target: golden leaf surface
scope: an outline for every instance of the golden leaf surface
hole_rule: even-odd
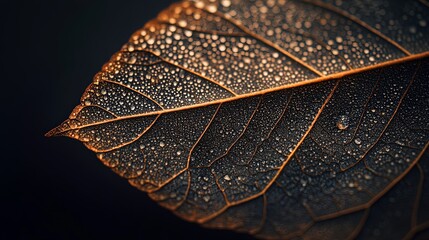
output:
[[[393,239],[412,238],[429,227],[429,160],[427,150],[429,143],[429,4],[425,1],[362,0],[358,1],[219,0],[215,1],[182,1],[161,12],[158,17],[133,34],[128,43],[105,64],[83,95],[81,101],[64,123],[46,134],[67,136],[82,141],[105,164],[136,187],[149,193],[150,197],[182,218],[208,227],[230,229],[251,234],[259,238],[290,239]]]

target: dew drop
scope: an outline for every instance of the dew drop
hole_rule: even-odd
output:
[[[181,27],[186,27],[187,26],[187,22],[184,20],[179,20],[178,25]]]
[[[179,157],[181,155],[181,151],[177,151],[176,153]]]
[[[149,45],[153,45],[155,43],[155,39],[153,38],[151,38],[147,40],[147,42]]]
[[[342,37],[338,36],[337,38],[336,36],[336,42],[338,43],[342,43],[343,41]]]
[[[189,38],[190,37],[192,37],[192,33],[193,35],[192,31],[186,30],[184,32],[185,36]]]
[[[201,9],[205,6],[205,3],[204,2],[199,0],[200,1],[196,1],[195,3],[195,7]]]
[[[360,145],[362,142],[360,138],[357,138],[353,141],[357,144]]]
[[[129,64],[134,64],[137,60],[138,59],[134,56],[132,56],[128,61]]]
[[[224,45],[220,45],[219,48],[220,51],[223,52],[226,50],[226,46]]]
[[[210,196],[205,196],[204,195],[203,200],[206,202],[210,201]]]
[[[341,115],[338,120],[336,124],[337,128],[340,130],[344,130],[348,128],[350,123],[350,121],[349,117],[345,115]]]
[[[217,11],[217,7],[216,6],[212,4],[213,5],[208,5],[206,9],[211,13],[215,13]]]
[[[224,178],[226,181],[230,181],[231,179],[229,175],[225,175]]]
[[[308,182],[303,179],[300,180],[302,187],[306,187],[307,183]]]
[[[159,146],[160,144],[160,147],[164,147],[165,145],[165,143],[164,142],[160,142]]]
[[[229,7],[231,5],[231,1],[229,0],[222,0],[221,3],[223,7]]]

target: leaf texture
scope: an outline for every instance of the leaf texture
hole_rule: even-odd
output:
[[[424,1],[318,1],[264,0],[248,1],[220,0],[216,1],[184,1],[173,5],[135,33],[119,52],[115,54],[96,76],[67,121],[46,134],[67,136],[81,141],[98,156],[101,161],[136,187],[149,193],[150,197],[182,218],[210,227],[230,229],[269,239],[411,239],[429,228],[429,156],[429,57],[429,4]]]

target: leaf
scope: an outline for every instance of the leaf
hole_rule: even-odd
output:
[[[182,218],[208,227],[230,229],[251,234],[261,238],[314,239],[342,239],[349,238],[372,239],[393,239],[412,238],[429,227],[429,159],[427,150],[429,143],[429,58],[428,3],[424,1],[288,1],[247,1],[222,0],[218,1],[184,1],[171,6],[133,35],[127,44],[98,73],[67,121],[46,134],[67,136],[82,141],[105,164],[138,188],[149,193],[150,197]]]

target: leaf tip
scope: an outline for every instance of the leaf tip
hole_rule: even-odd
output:
[[[52,129],[43,135],[46,137],[49,137],[58,136],[59,134],[58,128],[60,127],[56,127]]]
[[[71,129],[69,122],[69,120],[67,120],[63,122],[63,123],[47,132],[44,136],[47,137],[62,136],[68,131]]]

